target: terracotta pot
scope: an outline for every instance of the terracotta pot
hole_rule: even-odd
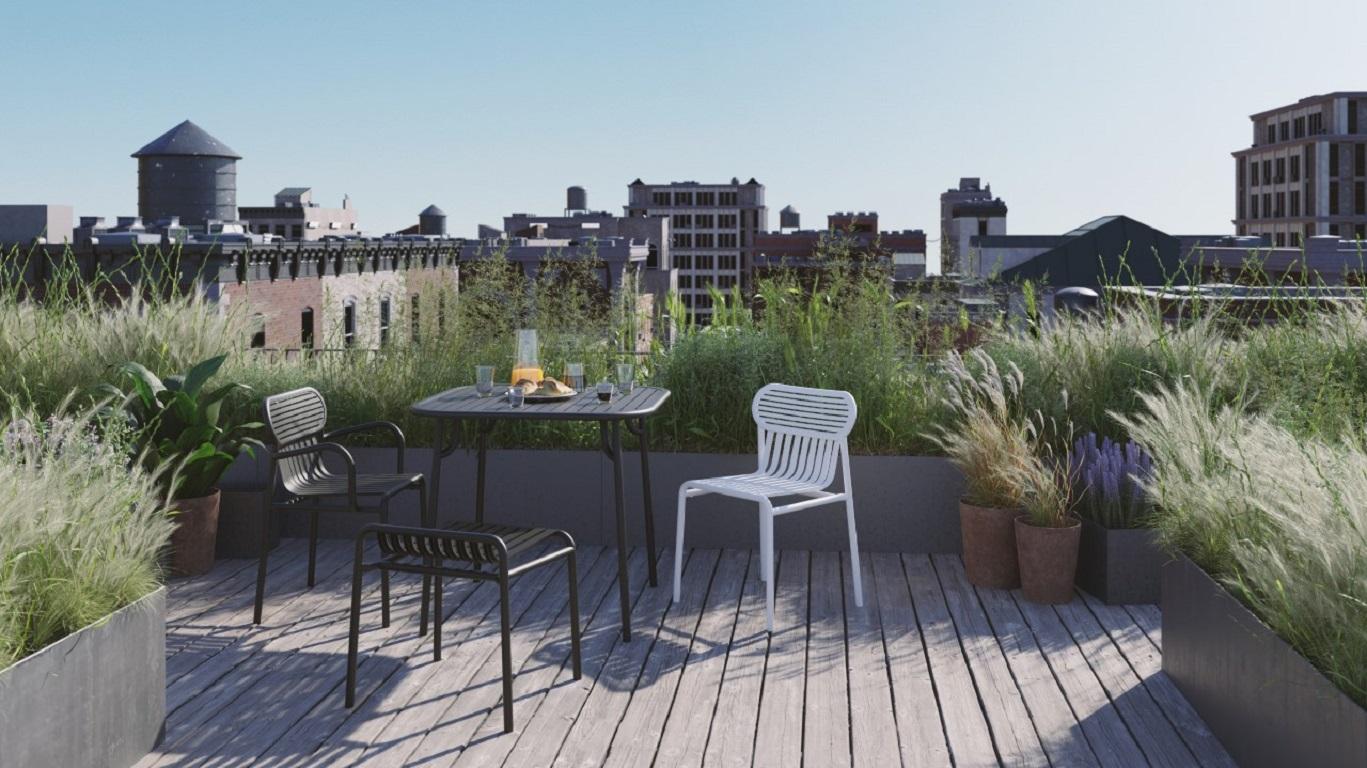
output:
[[[171,573],[178,576],[200,575],[212,569],[215,561],[215,550],[220,504],[220,491],[216,487],[209,496],[178,500],[173,503],[176,525],[171,536]]]
[[[981,507],[960,501],[960,510],[963,557],[967,578],[974,586],[1002,589],[1011,589],[1020,586],[1014,519],[1022,513],[1019,508],[1001,508]]]
[[[1016,543],[1018,550],[1022,591],[1026,599],[1034,603],[1061,604],[1070,602],[1074,596],[1074,586],[1081,533],[1081,521],[1074,517],[1069,527],[1040,527],[1031,524],[1027,515],[1015,518]]]

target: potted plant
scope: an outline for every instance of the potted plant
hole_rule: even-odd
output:
[[[1029,459],[1016,465],[1024,492],[1024,514],[1017,517],[1014,522],[1022,591],[1026,599],[1036,603],[1057,604],[1071,602],[1073,595],[1082,522],[1072,513],[1074,480],[1069,470],[1070,461],[1053,461],[1046,448],[1045,455],[1032,454]]]
[[[1080,587],[1108,604],[1157,603],[1160,598],[1162,565],[1166,558],[1158,542],[1156,533],[1147,524],[1153,507],[1142,485],[1152,477],[1153,465],[1151,457],[1135,441],[1120,443],[1090,433],[1079,438],[1073,446],[1072,464],[1078,515],[1082,523],[1076,582]]]
[[[206,391],[205,386],[227,360],[224,354],[194,365],[187,373],[161,379],[138,362],[127,362],[117,369],[132,386],[127,393],[105,384],[102,393],[116,398],[137,436],[146,468],[159,472],[177,522],[171,537],[171,571],[181,576],[205,573],[213,566],[220,494],[216,484],[233,460],[244,451],[250,454],[260,443],[244,434],[261,426],[258,422],[225,426],[220,423],[221,405],[230,394],[249,389],[244,385],[231,383]]]
[[[1035,435],[1032,425],[1015,411],[1024,376],[1013,366],[1003,374],[988,355],[976,349],[969,353],[969,362],[953,351],[948,355],[944,366],[950,382],[946,402],[958,417],[956,424],[942,428],[929,436],[964,476],[964,488],[959,507],[964,566],[969,582],[980,587],[1010,589],[1020,585],[1014,520],[1023,512],[1024,496],[1018,465],[1033,455]]]

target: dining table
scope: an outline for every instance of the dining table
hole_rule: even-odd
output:
[[[526,402],[514,408],[503,392],[483,395],[473,386],[462,386],[440,392],[411,405],[412,414],[436,421],[435,440],[429,484],[429,519],[422,524],[435,528],[443,461],[457,450],[464,424],[472,425],[476,452],[475,521],[483,524],[486,511],[486,466],[489,435],[500,421],[566,421],[595,422],[599,425],[600,451],[612,464],[619,594],[624,642],[631,640],[631,611],[621,433],[624,428],[637,439],[641,467],[644,523],[650,587],[658,586],[657,560],[649,462],[648,419],[659,411],[671,394],[667,389],[642,385],[625,392],[617,392],[608,400],[599,399],[595,391],[576,393],[554,402]]]

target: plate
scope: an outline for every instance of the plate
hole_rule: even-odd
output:
[[[551,394],[547,393],[524,395],[524,402],[530,404],[560,402],[571,399],[580,393],[572,391],[564,394]]]

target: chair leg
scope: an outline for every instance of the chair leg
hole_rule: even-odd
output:
[[[254,610],[254,624],[260,624],[262,620],[264,595],[268,567],[269,545],[269,525],[272,509],[268,503],[264,508],[261,520],[261,527],[260,548]]]
[[[855,593],[855,602],[857,607],[863,607],[863,600],[860,559],[852,496],[847,496],[846,500],[848,532],[851,556],[852,577]]]
[[[345,705],[348,709],[354,706],[357,671],[357,660],[359,640],[359,626],[360,604],[362,589],[362,575],[363,571],[359,546],[358,553],[353,572],[348,644],[347,673],[345,701]]]
[[[568,556],[569,603],[571,638],[571,654],[574,679],[579,680],[582,676],[581,647],[581,636],[579,612],[577,562],[577,551],[572,550]]]
[[[381,569],[381,595],[382,617],[382,627],[386,628],[390,627],[390,581],[388,569]],[[388,523],[388,498],[384,498],[380,503],[379,510],[379,517],[382,524]]]
[[[504,732],[508,733],[514,730],[513,709],[513,695],[510,628],[511,621],[510,614],[509,580],[506,562],[500,566],[499,586],[500,590],[501,650],[503,682],[503,698]]]
[[[443,617],[441,576],[432,577],[434,589],[433,596],[434,609],[432,618],[434,639],[434,661],[440,661],[442,657],[442,627]]]
[[[310,511],[309,534],[308,568],[307,575],[307,586],[311,588],[315,585],[316,556],[319,521],[319,512],[315,505]]]
[[[774,599],[775,585],[773,541],[773,515],[770,506],[766,503],[761,505],[760,515],[761,519],[761,567],[765,582],[766,596],[766,627],[768,632],[772,633],[774,628]]]
[[[429,605],[429,597],[431,593],[432,576],[423,574],[420,614],[420,636],[424,636],[427,630]],[[420,527],[436,527],[428,519],[428,495],[424,478],[420,478],[416,486],[419,496]],[[438,446],[442,443],[439,434]]]
[[[687,495],[687,486],[681,486],[679,490],[676,520],[676,544],[673,567],[674,571],[673,600],[676,603],[680,601],[681,576],[683,557]]]

